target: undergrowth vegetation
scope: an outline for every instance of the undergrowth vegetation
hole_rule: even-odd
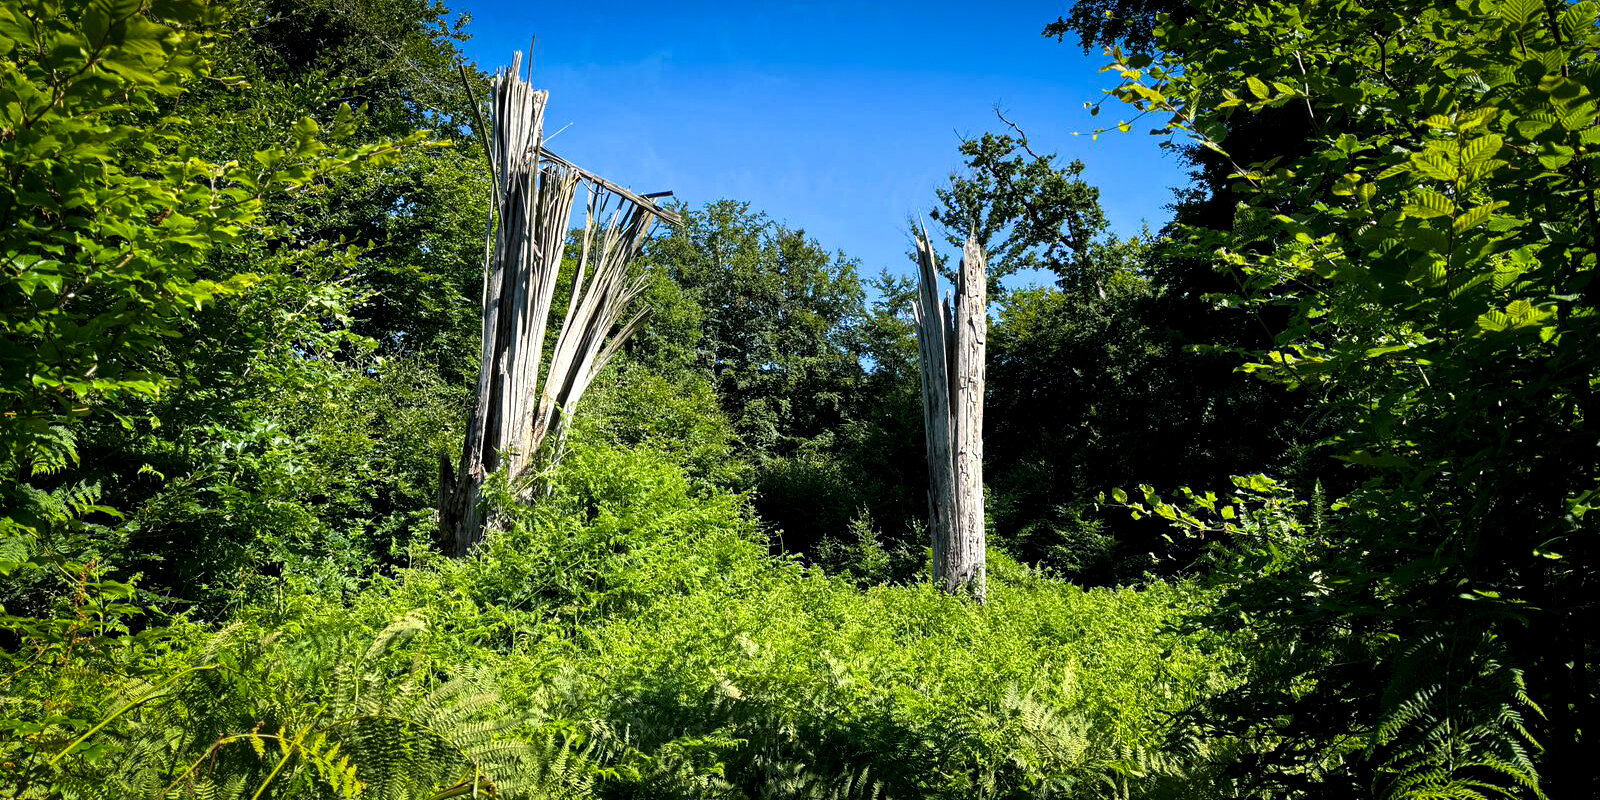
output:
[[[134,606],[95,607],[107,586],[84,581],[69,602],[85,624],[28,653],[31,663],[7,685],[7,697],[34,699],[6,715],[43,721],[16,729],[6,755],[24,797],[47,781],[66,796],[251,796],[290,796],[298,790],[339,794],[361,784],[368,797],[419,797],[481,782],[507,797],[872,797],[1147,796],[1184,775],[1162,744],[1168,719],[1202,695],[1227,685],[1228,649],[1211,635],[1170,633],[1175,617],[1204,604],[1204,591],[1184,584],[1085,590],[994,553],[992,602],[981,608],[920,583],[868,587],[772,553],[743,496],[694,482],[667,457],[648,448],[579,441],[566,459],[550,499],[534,507],[507,506],[506,527],[472,558],[454,561],[418,551],[419,564],[371,580],[342,600],[290,582],[221,629],[182,620],[133,635],[117,635]]]

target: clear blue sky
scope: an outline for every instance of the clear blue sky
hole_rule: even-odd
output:
[[[466,53],[487,71],[505,64],[537,34],[533,83],[551,91],[546,131],[568,127],[548,143],[553,151],[638,191],[670,190],[692,205],[723,198],[742,200],[860,262],[863,277],[884,268],[907,273],[905,219],[931,209],[936,189],[960,166],[959,140],[1004,127],[994,114],[996,105],[1028,132],[1034,150],[1082,160],[1117,233],[1135,233],[1144,220],[1157,228],[1169,218],[1170,188],[1183,180],[1181,167],[1143,128],[1091,138],[1070,135],[1114,123],[1124,111],[1112,100],[1099,117],[1090,117],[1083,103],[1099,99],[1114,78],[1098,71],[1107,59],[1039,35],[1066,8],[1063,2],[954,3],[784,2],[557,3],[522,0],[456,0],[451,7],[471,15]]]

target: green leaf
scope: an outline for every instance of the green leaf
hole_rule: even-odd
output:
[[[1542,143],[1537,159],[1546,169],[1554,171],[1570,163],[1575,153],[1574,149],[1568,146],[1550,142]]]
[[[1393,345],[1370,348],[1365,351],[1366,358],[1372,358],[1392,353],[1411,349],[1415,345],[1408,343],[1407,344]]]
[[[1467,166],[1477,166],[1488,162],[1501,149],[1503,142],[1502,138],[1497,135],[1490,134],[1472,140],[1462,147],[1461,160]]]
[[[1404,161],[1393,165],[1381,171],[1377,176],[1377,180],[1385,180],[1403,174],[1416,171],[1414,167],[1409,161]]]
[[[1453,181],[1460,175],[1455,165],[1437,153],[1415,153],[1410,156],[1410,162],[1418,173],[1435,180],[1444,181]]]
[[[1253,76],[1246,78],[1246,84],[1249,91],[1259,99],[1265,100],[1269,98],[1270,94],[1270,90],[1266,83]]]
[[[1500,5],[1498,10],[1501,17],[1512,24],[1519,27],[1526,24],[1538,14],[1543,11],[1543,4],[1537,0],[1507,0]]]
[[[1507,205],[1505,202],[1496,202],[1475,207],[1462,214],[1452,222],[1452,229],[1457,233],[1461,233],[1485,223],[1493,216],[1495,211]]]
[[[201,19],[204,14],[205,6],[195,0],[151,0],[151,13],[157,17],[185,23],[195,22]]]
[[[1553,115],[1543,114],[1532,116],[1518,120],[1513,127],[1523,137],[1530,140],[1535,139],[1555,125],[1557,121]]]
[[[1423,218],[1434,218],[1453,214],[1456,209],[1455,203],[1440,192],[1427,188],[1421,188],[1416,191],[1411,200],[1403,207],[1408,216]]]
[[[111,23],[107,10],[98,3],[92,3],[84,12],[82,26],[86,40],[93,45],[98,45],[106,39]]]
[[[1594,3],[1585,1],[1577,3],[1568,7],[1559,17],[1559,23],[1564,33],[1569,40],[1582,38],[1586,32],[1592,33],[1596,19],[1596,7]]]

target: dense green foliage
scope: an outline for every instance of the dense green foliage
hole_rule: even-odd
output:
[[[342,769],[369,786],[416,780],[442,790],[469,778],[475,765],[508,796],[857,796],[1012,796],[1020,785],[1048,786],[1061,796],[1097,796],[1105,787],[1165,787],[1179,774],[1159,750],[1163,718],[1223,679],[1208,636],[1169,636],[1163,627],[1198,598],[1191,586],[1085,591],[998,558],[991,607],[981,609],[922,585],[857,589],[854,584],[770,555],[744,500],[726,492],[701,493],[667,455],[646,447],[576,444],[548,502],[516,513],[516,525],[468,560],[422,556],[425,563],[367,583],[345,603],[293,582],[219,632],[189,623],[131,637],[83,623],[58,640],[37,639],[33,665],[8,685],[8,696],[33,698],[20,716],[45,722],[20,729],[21,797],[49,781],[120,796],[134,786],[253,792],[284,759],[270,796],[338,788]],[[506,752],[484,750],[473,721],[523,744]],[[79,605],[83,615],[113,627],[135,610],[125,604],[108,610]],[[92,722],[132,703],[92,737],[73,745]],[[252,754],[252,737],[265,737],[266,760]]]
[[[1195,17],[1156,30],[1164,61],[1137,56],[1121,59],[1124,98],[1168,117],[1202,144],[1229,158],[1226,118],[1292,108],[1314,131],[1304,154],[1235,166],[1241,199],[1231,231],[1190,234],[1241,278],[1244,292],[1221,302],[1289,310],[1285,329],[1248,369],[1315,396],[1340,427],[1323,445],[1359,470],[1361,483],[1320,509],[1307,550],[1279,571],[1239,573],[1215,621],[1255,637],[1248,681],[1203,706],[1196,724],[1264,744],[1248,767],[1255,790],[1267,795],[1364,791],[1397,796],[1581,796],[1594,793],[1595,777],[1581,761],[1595,704],[1593,605],[1595,343],[1596,189],[1589,150],[1600,137],[1595,86],[1596,6],[1506,2],[1369,6],[1351,1],[1314,7],[1197,5]]]
[[[1600,263],[1596,7],[1513,0],[1407,3],[1079,2],[1045,33],[1111,47],[1117,97],[1160,126],[1195,167],[1166,230],[1114,238],[1084,165],[1035,152],[1020,128],[969,140],[931,218],[953,236],[980,235],[995,269],[987,418],[990,603],[981,607],[928,586],[920,396],[906,280],[885,272],[868,296],[853,260],[737,201],[695,207],[642,258],[653,318],[583,401],[565,459],[532,505],[490,482],[501,528],[468,557],[444,558],[434,541],[439,455],[457,452],[475,360],[486,178],[457,64],[460,21],[440,4],[407,0],[251,0],[220,9],[187,0],[14,0],[0,7],[0,399],[0,797],[674,797],[1559,798],[1592,796],[1595,582],[1596,263]]]

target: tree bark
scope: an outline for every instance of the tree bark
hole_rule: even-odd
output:
[[[935,256],[925,234],[918,239],[919,286],[913,309],[918,332],[920,372],[923,401],[926,453],[928,472],[929,531],[932,545],[932,569],[934,582],[943,584],[950,544],[955,540],[954,525],[956,520],[950,404],[949,347],[946,343],[948,308],[938,297]]]
[[[986,566],[982,466],[982,425],[987,317],[985,254],[971,237],[965,245],[954,304],[938,300],[936,257],[925,231],[918,239],[919,287],[913,306],[918,334],[929,481],[929,525],[933,554],[933,580],[951,594],[969,592],[980,604],[986,600]]]
[[[954,592],[967,585],[980,603],[986,599],[985,515],[983,485],[983,420],[987,318],[986,283],[986,260],[975,239],[969,238],[965,244],[958,284],[953,324],[952,393],[951,407],[954,455],[954,502],[956,518],[945,577],[945,590]]]

